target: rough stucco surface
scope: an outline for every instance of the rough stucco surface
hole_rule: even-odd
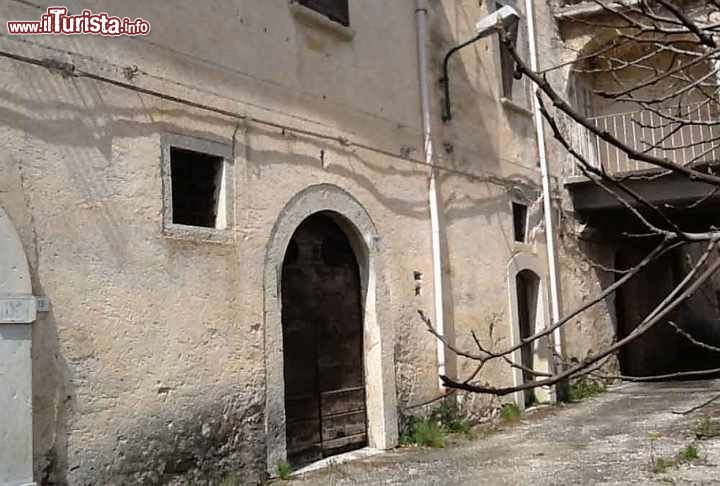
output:
[[[592,241],[584,238],[577,225],[568,225],[559,241],[560,259],[563,269],[560,280],[563,299],[563,308],[566,314],[585,305],[600,296],[604,289],[615,282],[615,274],[603,269],[614,268],[615,250],[606,243]],[[570,321],[563,328],[563,341],[565,356],[572,361],[581,361],[586,357],[602,349],[614,340],[616,329],[614,301],[612,294]]]
[[[52,311],[41,316],[33,331],[35,480],[60,484],[144,484],[214,478],[241,471],[248,480],[261,479],[266,467],[263,284],[266,250],[273,227],[286,203],[309,185],[335,185],[357,200],[375,224],[385,263],[380,271],[387,290],[380,296],[388,314],[380,325],[398,338],[389,343],[395,372],[399,410],[438,395],[435,342],[417,317],[418,308],[433,315],[432,269],[426,169],[417,163],[422,157],[413,1],[371,2],[363,9],[351,9],[352,41],[295,18],[285,2],[208,2],[199,27],[196,4],[178,1],[170,17],[161,2],[94,2],[92,9],[150,20],[153,34],[147,39],[65,37],[0,40],[0,48],[32,57],[59,59],[87,71],[231,111],[338,136],[380,149],[375,151],[262,126],[96,82],[6,60],[0,61],[0,136],[5,142],[0,158],[0,203],[15,223],[29,259],[35,294],[49,297]],[[520,246],[512,243],[511,199],[537,197],[537,156],[529,114],[500,104],[496,43],[488,39],[469,48],[453,61],[452,73],[457,119],[443,126],[439,118],[440,91],[433,84],[432,99],[437,163],[442,166],[440,182],[447,286],[445,303],[450,332],[465,347],[472,329],[504,346],[510,343],[506,264],[518,251],[544,258],[542,233]],[[227,241],[212,243],[191,233],[169,236],[163,232],[162,140],[168,132],[230,145],[234,167],[234,219]],[[435,1],[430,12],[432,79],[439,78],[438,63],[447,48],[469,37],[475,20],[488,12],[475,1]],[[34,19],[41,10],[20,2],[1,2],[2,18]],[[480,379],[506,386],[512,377],[506,364],[485,369]],[[469,407],[481,412],[491,401],[473,395]],[[449,367],[466,374],[471,364],[460,362]],[[73,12],[87,5],[75,0],[67,5]],[[417,293],[415,271],[424,275]]]

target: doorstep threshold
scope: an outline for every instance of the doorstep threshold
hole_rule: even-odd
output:
[[[376,456],[385,452],[384,450],[365,447],[364,448],[328,457],[310,464],[292,473],[291,477],[298,477],[306,473],[317,471],[340,464]]]

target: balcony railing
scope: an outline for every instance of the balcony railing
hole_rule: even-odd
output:
[[[656,157],[665,158],[679,165],[701,164],[720,160],[720,117],[710,103],[700,103],[686,106],[679,110],[677,107],[652,111],[646,110],[599,116],[589,118],[596,128],[609,133],[629,147]],[[630,159],[627,154],[562,114],[558,119],[573,147],[581,153],[591,165],[604,168],[608,174],[622,174],[658,168],[654,165]],[[571,160],[570,177],[583,175],[576,166],[575,161]],[[679,123],[673,120],[686,120],[688,123]]]

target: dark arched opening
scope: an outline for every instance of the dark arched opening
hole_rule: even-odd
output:
[[[293,466],[303,465],[319,459],[365,446],[367,442],[367,429],[363,349],[363,313],[361,301],[362,293],[358,262],[347,236],[330,214],[318,213],[307,218],[296,230],[288,246],[282,266],[282,315],[285,391],[286,437],[288,460]]]
[[[676,280],[673,270],[673,255],[669,253],[650,263],[635,276],[620,287],[616,293],[615,300],[617,323],[617,340],[623,339],[633,332],[649,313],[671,292]],[[679,337],[670,326],[663,322],[658,324],[638,338],[621,348],[619,355],[620,368],[623,375],[634,376],[649,376],[668,373],[677,370],[677,352],[681,343]],[[616,273],[616,279],[622,278],[624,270],[631,269],[643,259],[649,250],[638,245],[631,247],[629,245],[616,253],[615,266],[620,272]],[[677,312],[673,312],[667,319],[679,322]]]
[[[540,284],[540,279],[532,270],[524,270],[516,274],[516,281],[518,314],[519,336],[521,340],[533,335],[536,331],[536,325]],[[521,348],[521,364],[526,370],[523,370],[523,383],[533,381],[534,377],[529,371],[525,371],[534,369],[534,348],[533,343],[526,343]],[[527,407],[536,401],[534,390],[524,390],[524,402]]]
[[[720,323],[716,306],[707,306],[707,295],[713,286],[709,283],[694,296],[676,309],[641,336],[621,348],[619,354],[619,364],[623,375],[648,377],[652,376],[720,368],[720,353],[703,348],[680,334],[668,321],[675,323],[678,327],[698,341],[713,346],[720,346]],[[689,271],[686,250],[675,250],[650,263],[633,278],[621,286],[616,293],[615,302],[618,340],[625,338],[666,298]],[[626,270],[636,266],[650,250],[628,245],[616,253],[615,267],[620,270]],[[697,375],[696,378],[707,378],[709,375]],[[621,277],[623,273],[618,273],[616,279]],[[679,376],[683,379],[692,378]]]

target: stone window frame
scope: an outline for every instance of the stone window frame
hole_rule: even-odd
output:
[[[509,199],[510,229],[511,233],[510,240],[514,250],[517,251],[528,251],[532,245],[530,240],[530,236],[532,203],[528,198],[515,191],[512,192]],[[525,230],[524,241],[519,241],[515,239],[514,203],[526,206],[525,225]]]
[[[234,202],[235,182],[233,148],[231,141],[214,140],[175,133],[166,133],[161,136],[161,158],[163,194],[162,229],[163,235],[170,238],[221,243],[231,243],[234,238]],[[225,223],[222,227],[204,227],[179,224],[173,222],[172,201],[172,182],[171,151],[173,147],[197,152],[221,158],[222,162],[221,186],[218,198],[218,213]]]
[[[508,98],[505,88],[503,64],[502,57],[502,44],[500,40],[499,34],[492,36],[493,54],[496,67],[496,75],[500,104],[509,110],[528,117],[533,117],[532,108],[532,98],[530,90],[526,80],[513,80],[513,84],[522,83],[526,91],[523,101],[521,101],[511,96]],[[521,18],[518,29],[524,29],[524,36],[518,34],[518,38],[522,38],[529,43],[527,25],[527,19],[520,0],[491,0],[488,4],[488,13],[491,14],[502,6],[510,6],[516,9]]]
[[[511,212],[513,236],[513,243],[520,245],[528,245],[528,233],[530,214],[530,206],[527,202],[516,199],[511,199]],[[524,220],[522,223],[522,239],[518,239],[518,236],[516,226],[516,218],[515,207],[520,206],[524,208]]]
[[[346,26],[309,7],[302,4],[297,0],[288,0],[289,9],[294,18],[300,23],[311,26],[335,35],[341,40],[350,41],[355,37],[355,31],[352,27],[352,21]],[[353,18],[352,9],[353,2],[348,1],[349,14],[349,18]]]
[[[547,271],[538,256],[530,253],[516,253],[507,264],[507,288],[509,307],[509,319],[511,342],[513,346],[520,343],[519,304],[516,282],[517,275],[527,269],[538,277],[539,285],[537,293],[538,304],[542,306],[542,311],[536,317],[534,332],[540,331],[552,322],[549,311],[548,280]],[[551,373],[553,368],[552,355],[552,350],[541,348],[553,345],[553,336],[534,341],[535,364],[534,368],[538,371]],[[539,387],[534,390],[540,402],[556,400],[556,388],[552,387]],[[523,384],[523,371],[512,367],[512,378],[513,386],[519,386]],[[514,402],[521,410],[525,409],[524,391],[517,391],[512,394]],[[521,348],[513,352],[512,359],[514,363],[522,363]]]

